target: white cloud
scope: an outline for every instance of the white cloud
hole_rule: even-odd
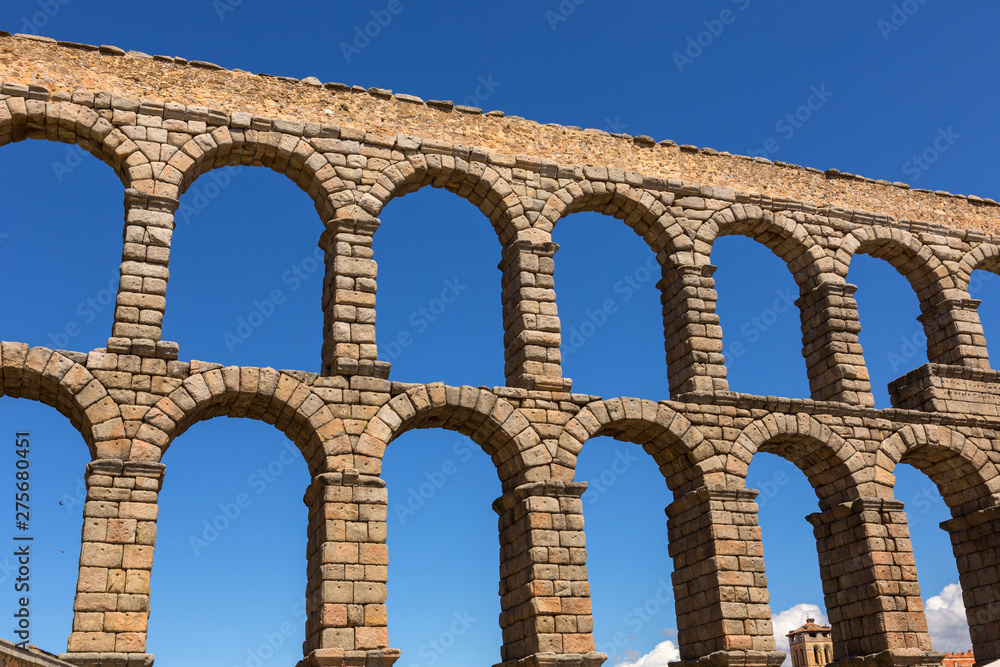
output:
[[[773,632],[777,649],[785,652],[786,658],[782,665],[790,665],[788,637],[784,636],[789,632],[805,624],[807,618],[813,618],[817,624],[827,625],[827,619],[823,610],[818,605],[807,603],[801,603],[772,616]]]
[[[676,661],[680,658],[678,649],[676,645],[673,641],[667,640],[659,644],[649,653],[643,656],[635,658],[628,656],[624,662],[618,663],[617,667],[668,667],[669,662]]]
[[[925,611],[932,643],[935,650],[942,651],[966,651],[971,649],[972,645],[962,595],[961,587],[957,584],[950,584],[945,586],[939,594],[928,598],[925,602]]]

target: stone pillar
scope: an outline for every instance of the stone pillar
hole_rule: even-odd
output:
[[[381,221],[365,214],[352,217],[336,218],[328,223],[319,243],[325,253],[326,267],[322,303],[324,315],[324,337],[322,353],[322,375],[359,375],[389,378],[390,362],[377,360],[375,312],[377,265],[373,258],[373,236]]]
[[[537,243],[525,240],[516,240],[505,247],[499,267],[502,272],[502,299],[505,355],[505,374],[508,386],[539,390],[570,391],[571,380],[562,376],[560,346],[561,342],[560,327],[554,291],[554,255],[558,248],[557,244],[551,242]]]
[[[995,506],[943,522],[940,526],[949,532],[957,562],[973,647],[977,666],[1000,660],[1000,560],[1000,507]]]
[[[382,479],[349,470],[317,475],[303,498],[309,509],[307,558],[308,566],[306,639],[303,646],[304,658],[298,667],[390,667],[400,656],[399,650],[389,648],[386,605],[388,564],[386,540],[387,493]]]
[[[672,266],[668,264],[662,267],[662,280],[656,285],[661,291],[661,299],[670,394],[674,398],[682,394],[692,392],[725,392],[729,390],[723,350],[722,330],[719,317],[716,313],[717,294],[713,277],[716,267],[708,265],[700,266]]]
[[[928,362],[953,365],[984,370],[990,369],[985,337],[978,311],[981,301],[969,298],[966,293],[956,298],[942,298],[928,308],[921,302],[922,312],[917,319],[923,325],[928,341]]]
[[[77,593],[75,598],[73,628],[68,641],[67,653],[60,656],[62,660],[86,667],[113,665],[120,667],[147,667],[153,664],[153,655],[146,653],[147,628],[150,609],[150,579],[156,538],[157,500],[164,473],[164,464],[103,459],[88,463],[86,478],[87,492]]]
[[[835,664],[868,667],[898,665],[939,665],[944,654],[932,652],[903,505],[901,501],[873,498],[862,498],[807,516],[814,528],[827,611],[831,621]]]
[[[720,667],[730,665],[776,667],[784,661],[785,653],[775,650],[760,530],[758,522],[755,490],[702,487],[680,497],[666,508],[670,553],[675,568],[672,576],[677,616],[680,665]]]
[[[161,340],[162,324],[165,310],[170,248],[174,224],[174,213],[180,204],[176,199],[152,195],[130,188],[125,194],[125,221],[119,291],[117,296],[112,335],[108,343],[108,350],[112,352],[175,360],[178,355],[178,344]]]
[[[592,612],[586,566],[586,555],[581,496],[587,483],[534,482],[522,485],[506,493],[494,502],[493,507],[499,516],[501,624],[503,643],[500,667],[600,667],[608,657],[594,649]]]
[[[854,297],[857,286],[843,283],[822,283],[805,292],[795,303],[800,310],[803,349],[810,385],[811,399],[821,401],[833,401],[873,408],[875,403],[859,337],[860,327],[857,303]]]

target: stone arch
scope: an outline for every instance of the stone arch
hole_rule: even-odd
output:
[[[199,177],[210,171],[227,166],[263,166],[286,176],[311,197],[323,221],[332,218],[334,209],[330,208],[330,197],[339,191],[347,188],[321,151],[313,145],[313,140],[300,136],[274,131],[261,131],[250,129],[235,131],[226,126],[218,126],[187,141],[170,159],[160,177],[176,187],[175,197],[180,197]]]
[[[394,397],[369,421],[354,450],[358,472],[374,475],[381,474],[381,463],[387,445],[408,430],[420,428],[440,428],[456,431],[470,437],[492,458],[505,492],[524,482],[545,481],[551,477],[552,456],[526,417],[509,402],[486,389],[468,386],[454,387],[434,383],[417,387]]]
[[[53,407],[66,416],[83,437],[93,458],[122,458],[127,449],[124,426],[119,407],[99,380],[95,378],[87,368],[58,352],[44,347],[30,347],[26,344],[3,342],[0,346],[0,396],[35,400]]]
[[[956,287],[953,277],[937,256],[913,234],[895,227],[871,226],[855,229],[840,242],[834,257],[837,273],[846,280],[852,258],[860,253],[887,261],[902,275],[906,278],[923,306],[930,303],[931,298],[948,289]]]
[[[590,211],[620,219],[645,241],[655,253],[673,254],[678,251],[690,249],[690,240],[684,230],[669,213],[668,207],[656,194],[641,188],[634,188],[624,183],[611,183],[583,180],[569,183],[548,197],[541,211],[531,223],[532,227],[548,234],[552,233],[557,222],[573,213]],[[525,213],[524,221],[528,223],[529,217]]]
[[[714,244],[719,237],[737,235],[747,237],[764,245],[785,262],[801,290],[805,291],[820,281],[819,276],[829,273],[833,266],[828,253],[809,233],[804,226],[780,212],[766,211],[755,205],[743,204],[733,204],[727,208],[717,211],[707,220],[699,226],[695,235],[695,256],[697,264],[708,264]]]
[[[229,366],[191,375],[174,391],[160,400],[147,412],[138,431],[130,453],[130,459],[159,461],[174,439],[195,423],[220,416],[254,419],[274,425],[300,448],[312,475],[354,467],[350,444],[342,422],[308,384],[286,373],[269,368]]]
[[[903,427],[884,440],[879,447],[876,464],[880,469],[880,477],[891,490],[895,483],[894,469],[898,463],[907,463],[919,469],[935,483],[954,516],[959,516],[982,509],[1000,505],[1000,471],[985,451],[959,432],[936,424],[918,424]]]
[[[1000,275],[1000,245],[983,243],[977,246],[963,257],[958,266],[958,273],[955,281],[966,291],[971,281],[971,273],[976,270],[983,270]]]
[[[149,166],[149,157],[119,129],[90,108],[68,102],[47,102],[40,100],[29,100],[19,97],[10,97],[0,102],[0,146],[28,139],[38,139],[78,145],[113,169],[125,188],[134,188],[153,193],[152,171]]]
[[[722,465],[712,444],[682,415],[663,403],[628,397],[593,402],[584,407],[564,426],[559,438],[556,462],[570,471],[575,471],[577,458],[585,443],[592,438],[603,435],[640,445],[656,462],[670,489],[677,495],[700,485],[718,483],[717,477]]]
[[[755,421],[745,427],[736,439],[729,453],[723,458],[726,471],[745,480],[752,458],[758,451],[775,454],[791,462],[803,471],[819,498],[821,508],[865,496],[878,496],[866,490],[874,480],[874,471],[853,444],[808,414],[789,415],[773,413]]]
[[[517,232],[528,228],[528,224],[519,218],[524,210],[520,200],[507,180],[492,166],[476,161],[471,161],[448,155],[418,153],[387,166],[382,172],[377,182],[365,193],[357,195],[357,205],[376,218],[392,199],[414,192],[427,186],[445,189],[467,200],[479,209],[490,221],[502,244],[506,244],[513,240]]]

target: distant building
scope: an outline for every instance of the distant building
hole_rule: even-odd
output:
[[[823,626],[815,624],[815,619],[807,617],[806,624],[786,634],[789,639],[790,655],[793,667],[823,667],[833,661],[833,652],[830,626]],[[956,665],[952,667],[966,667],[963,665]]]
[[[945,653],[945,656],[942,662],[942,667],[973,667],[975,660],[972,650],[965,652],[951,652]]]

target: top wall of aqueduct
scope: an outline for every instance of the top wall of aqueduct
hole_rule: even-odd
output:
[[[384,450],[398,436],[413,428],[445,428],[469,435],[494,461],[504,494],[493,505],[499,516],[502,667],[598,667],[607,658],[594,647],[577,456],[589,439],[606,434],[639,445],[654,459],[675,499],[667,509],[680,654],[684,667],[777,667],[785,656],[775,650],[755,492],[746,488],[746,470],[757,451],[776,453],[799,466],[817,493],[820,511],[811,515],[837,662],[845,666],[936,666],[944,655],[931,649],[903,506],[893,495],[895,465],[911,463],[935,482],[954,517],[943,525],[952,537],[977,663],[1000,660],[1000,373],[992,369],[969,280],[974,269],[1000,270],[1000,206],[991,199],[937,192],[663,141],[553,125],[378,89],[225,70],[210,63],[0,33],[0,145],[32,138],[78,144],[116,171],[124,186],[125,223],[116,310],[107,348],[83,352],[0,343],[0,394],[52,404],[77,426],[92,453],[73,629],[63,659],[78,665],[151,666],[146,644],[158,504],[167,447],[195,422],[224,415],[270,422],[295,442],[310,465],[307,616],[302,665],[389,667],[401,654],[389,646],[387,614],[387,490],[380,476]],[[175,214],[184,190],[210,169],[239,164],[268,167],[289,177],[313,199],[323,225],[316,236],[325,253],[321,373],[183,361],[177,344],[161,339]],[[375,345],[377,264],[371,247],[381,210],[391,199],[426,186],[443,187],[473,202],[499,235],[506,386],[490,388],[392,381]],[[659,260],[669,396],[658,402],[587,395],[562,375],[553,228],[562,217],[585,209],[615,216],[644,238]],[[715,238],[740,233],[763,243],[784,260],[796,281],[811,397],[801,400],[729,392],[710,256]],[[851,258],[860,252],[888,261],[907,279],[919,299],[929,362],[892,383],[892,409],[876,410],[861,345],[854,287],[846,282]]]

